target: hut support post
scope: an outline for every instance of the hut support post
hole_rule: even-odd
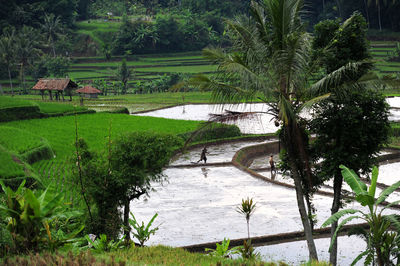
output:
[[[52,95],[52,91],[50,89],[49,92],[49,97],[51,102],[53,99]]]
[[[42,100],[44,100],[44,91],[42,90],[40,90],[40,92]]]

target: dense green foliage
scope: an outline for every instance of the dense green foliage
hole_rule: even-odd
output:
[[[12,237],[12,242],[9,248],[12,253],[25,253],[34,251],[36,252],[42,249],[46,249],[54,250],[70,239],[76,236],[83,228],[80,224],[74,224],[74,218],[81,214],[70,209],[68,205],[64,203],[64,198],[63,194],[58,192],[52,187],[47,187],[44,191],[38,190],[33,191],[29,189],[24,188],[25,180],[15,191],[9,187],[5,186],[3,182],[0,182],[4,194],[4,198],[0,203],[0,216],[8,222],[7,227]],[[71,228],[76,228],[72,233]]]
[[[18,157],[18,155],[5,149],[5,148],[0,145],[0,164],[1,162],[0,171],[0,180],[4,182],[8,186],[12,187],[13,189],[17,188],[22,181],[26,180],[28,186],[32,186],[34,184],[39,180],[40,180],[38,176],[29,164],[25,163],[22,159]]]
[[[388,107],[383,96],[378,92],[372,90],[358,91],[354,90],[347,92],[345,97],[341,98],[333,96],[327,101],[319,103],[315,110],[315,117],[312,121],[311,129],[317,134],[317,138],[315,139],[314,146],[318,154],[317,158],[324,158],[324,161],[318,165],[318,176],[324,180],[336,175],[339,165],[346,164],[352,169],[358,172],[366,173],[370,172],[372,165],[376,164],[377,155],[381,150],[383,145],[387,143],[390,129],[388,118]]]
[[[350,62],[356,62],[370,58],[369,51],[369,46],[367,40],[366,40],[367,26],[365,19],[360,13],[356,13],[351,16],[351,18],[341,25],[339,20],[327,20],[319,22],[314,28],[314,32],[315,36],[313,40],[313,48],[323,54],[319,57],[324,61],[322,63],[325,68],[327,73],[329,73],[341,67]]]
[[[173,151],[182,145],[182,140],[175,136],[148,132],[131,132],[133,133],[123,134],[111,143],[111,138],[108,142],[106,152],[97,152],[89,151],[87,145],[83,140],[79,140],[77,146],[77,152],[79,153],[78,164],[81,168],[77,170],[77,186],[82,182],[82,189],[88,196],[88,200],[95,205],[95,211],[89,214],[91,220],[87,222],[88,231],[97,234],[105,234],[115,239],[123,226],[125,238],[130,239],[129,220],[130,209],[129,205],[132,200],[148,193],[151,188],[151,182],[160,182],[164,176],[161,173],[162,169],[168,162]],[[123,207],[123,222],[122,224],[121,217],[118,207]]]

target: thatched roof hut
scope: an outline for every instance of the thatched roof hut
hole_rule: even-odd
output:
[[[36,90],[40,91],[42,95],[42,100],[45,91],[48,91],[49,93],[50,100],[52,100],[52,92],[54,91],[56,95],[56,100],[60,100],[60,93],[64,102],[64,92],[66,93],[65,94],[70,96],[70,100],[72,100],[72,91],[73,89],[78,87],[78,85],[74,82],[68,78],[59,78],[57,79],[40,79],[37,83],[32,89],[32,90]]]
[[[75,91],[78,93],[81,95],[81,93],[84,97],[89,98],[97,98],[99,93],[101,93],[101,91],[91,86],[86,86],[82,88]]]

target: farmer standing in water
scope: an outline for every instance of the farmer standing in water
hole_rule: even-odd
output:
[[[270,155],[269,161],[271,172],[271,178],[274,179],[276,174],[276,172],[275,163],[273,159],[273,155]]]
[[[201,154],[199,161],[196,162],[198,163],[203,160],[204,160],[204,163],[206,163],[207,159],[206,155],[207,151],[207,150],[206,146],[205,146],[202,151]]]

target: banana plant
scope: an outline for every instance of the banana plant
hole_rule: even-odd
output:
[[[57,193],[50,185],[43,191],[33,191],[24,187],[25,183],[24,180],[15,192],[9,187],[5,186],[0,180],[0,184],[5,195],[5,201],[0,203],[0,208],[8,222],[7,228],[10,232],[13,238],[16,252],[20,252],[37,251],[44,246],[53,250],[74,238],[83,228],[82,226],[76,226],[75,230],[71,233],[66,233],[59,231],[51,231],[52,223],[57,223],[59,225],[63,223],[67,223],[73,218],[78,217],[79,212],[67,209],[64,203],[64,197],[62,193]]]
[[[381,192],[377,198],[375,196],[379,169],[375,166],[372,171],[371,183],[369,187],[364,183],[360,179],[356,173],[345,166],[340,165],[342,175],[345,181],[351,188],[355,194],[355,198],[362,206],[367,207],[368,212],[354,209],[347,209],[341,210],[333,215],[324,222],[322,227],[328,226],[342,218],[344,218],[338,226],[332,238],[331,246],[335,240],[340,229],[347,223],[355,219],[359,219],[363,220],[369,225],[369,229],[365,231],[364,237],[367,243],[367,249],[358,255],[352,263],[354,265],[365,256],[365,264],[369,265],[376,262],[379,265],[395,265],[393,259],[399,257],[400,224],[400,220],[398,216],[393,214],[388,215],[384,215],[383,211],[392,206],[400,203],[400,201],[396,201],[384,206],[380,206],[387,198],[390,194],[400,187],[400,181],[395,183]]]
[[[159,228],[160,227],[154,227],[156,228],[150,229],[150,228],[155,219],[158,215],[157,212],[145,226],[143,220],[141,225],[140,226],[132,212],[130,212],[132,219],[129,218],[129,224],[136,230],[132,232],[132,233],[135,238],[139,240],[140,244],[140,246],[144,246],[144,243],[149,239],[152,234],[154,235],[155,233]]]

